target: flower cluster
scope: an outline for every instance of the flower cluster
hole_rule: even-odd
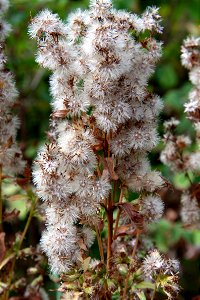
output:
[[[10,26],[4,21],[3,16],[7,10],[9,6],[9,2],[6,0],[1,0],[0,3],[0,165],[4,173],[11,175],[20,173],[24,170],[25,163],[22,159],[22,154],[20,149],[16,142],[16,138],[17,130],[19,127],[19,120],[17,116],[13,116],[12,111],[13,107],[15,104],[18,93],[15,87],[13,76],[10,72],[8,72],[5,65],[6,63],[6,58],[4,52],[5,39],[10,31]]]
[[[187,114],[189,119],[190,119],[194,122],[196,126],[197,134],[199,134],[200,120],[200,111],[199,113],[200,105],[200,87],[199,89],[200,83],[200,37],[190,37],[185,40],[181,50],[182,52],[181,57],[183,66],[185,66],[189,71],[189,78],[191,82],[194,86],[189,95],[189,102],[185,104],[185,111]]]
[[[162,288],[167,295],[169,300],[170,299],[174,299],[176,298],[179,291],[178,280],[179,266],[179,262],[175,259],[168,259],[162,255],[156,250],[153,250],[146,256],[142,264],[142,268],[144,275],[146,278],[150,278],[153,283],[158,287],[156,288]]]
[[[180,172],[184,172],[189,179],[191,184],[190,191],[184,191],[181,198],[181,206],[182,204],[181,213],[182,221],[187,224],[199,224],[200,220],[200,210],[197,197],[198,191],[198,184],[192,184],[189,174],[191,172],[198,172],[200,169],[200,154],[199,149],[193,152],[189,151],[188,148],[192,142],[189,136],[176,134],[176,129],[179,124],[179,120],[172,119],[164,123],[166,133],[164,136],[165,147],[161,154],[161,161],[170,167],[173,171]],[[189,77],[193,87],[189,94],[189,102],[185,104],[185,111],[189,119],[193,122],[196,133],[196,144],[199,145],[200,129],[200,90],[199,86],[200,82],[200,37],[190,37],[185,40],[181,49],[181,55],[182,65],[186,67],[189,71]]]
[[[52,272],[58,273],[67,272],[73,266],[79,264],[82,254],[91,246],[94,237],[92,229],[98,227],[100,205],[104,205],[111,196],[111,183],[119,179],[122,186],[134,191],[146,193],[146,198],[142,196],[141,212],[150,222],[162,216],[163,206],[160,198],[153,195],[164,183],[158,171],[152,171],[146,155],[157,144],[156,119],[162,107],[161,99],[147,90],[147,82],[154,70],[155,64],[160,57],[162,44],[153,38],[153,33],[161,33],[160,18],[157,8],[153,7],[146,10],[141,17],[122,11],[118,11],[113,8],[110,0],[91,0],[89,10],[85,11],[78,10],[69,16],[67,23],[63,23],[57,15],[45,10],[38,14],[32,21],[29,28],[30,37],[37,40],[38,50],[36,61],[42,66],[51,70],[53,74],[50,79],[50,90],[53,98],[52,105],[53,110],[49,135],[50,143],[41,149],[35,162],[33,174],[38,194],[45,204],[47,230],[43,234],[41,242],[42,247],[48,256]],[[143,32],[148,32],[148,37],[142,38]]]

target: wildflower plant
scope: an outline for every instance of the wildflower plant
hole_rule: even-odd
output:
[[[181,57],[182,65],[189,70],[189,78],[193,86],[193,87],[189,94],[189,102],[185,103],[185,112],[187,117],[193,124],[196,134],[196,140],[195,142],[196,146],[194,151],[189,151],[189,146],[193,143],[190,137],[186,135],[176,135],[176,129],[180,122],[174,118],[164,123],[165,131],[164,139],[165,147],[161,154],[161,161],[170,167],[172,171],[184,173],[189,182],[189,187],[182,191],[181,202],[181,209],[180,213],[183,223],[188,226],[199,227],[200,221],[199,194],[199,181],[196,182],[192,179],[199,174],[200,166],[199,162],[200,160],[199,143],[200,131],[200,117],[199,112],[200,104],[199,100],[200,92],[199,86],[200,80],[200,37],[188,37],[183,43],[181,50]]]
[[[161,55],[162,43],[157,41],[153,36],[162,31],[158,9],[154,7],[149,8],[140,16],[123,11],[117,11],[109,0],[91,0],[89,10],[84,11],[78,10],[69,16],[67,22],[61,21],[59,17],[46,9],[33,18],[29,27],[30,38],[36,39],[38,46],[36,61],[43,67],[49,69],[52,73],[50,80],[50,90],[52,97],[52,113],[50,121],[49,140],[40,150],[34,164],[33,176],[38,195],[44,203],[46,228],[42,235],[41,242],[42,250],[47,254],[51,272],[60,275],[63,283],[60,289],[70,300],[74,297],[97,299],[111,299],[111,294],[124,299],[134,299],[141,298],[146,288],[150,288],[153,298],[158,287],[153,283],[146,286],[144,282],[145,273],[141,267],[141,260],[137,254],[137,249],[141,233],[145,232],[149,223],[158,220],[162,215],[164,206],[157,191],[165,184],[159,172],[152,171],[148,159],[148,153],[156,146],[158,139],[156,128],[157,117],[162,108],[162,103],[158,95],[151,94],[148,90],[148,79],[153,73],[155,66]],[[96,237],[98,243],[100,260],[91,258],[90,249]],[[177,272],[172,268],[171,282]],[[151,282],[152,275],[148,278]]]
[[[9,1],[5,0],[0,0],[0,299],[5,300],[11,299],[10,295],[17,295],[26,297],[39,296],[43,291],[39,290],[43,281],[41,264],[42,258],[41,252],[30,245],[25,248],[23,246],[24,239],[31,223],[32,219],[35,215],[37,199],[29,183],[28,168],[24,159],[20,148],[16,139],[18,129],[20,125],[19,118],[14,114],[14,109],[17,104],[18,91],[15,86],[14,77],[12,73],[7,68],[7,58],[5,54],[6,39],[11,30],[10,26],[4,19],[4,15],[7,11],[9,6]],[[20,211],[10,205],[14,200],[22,200],[26,202],[28,217],[22,232],[19,232],[19,228],[15,228],[13,231],[9,230],[10,224],[18,224],[19,220]],[[18,260],[30,258],[34,260],[34,268],[28,268],[29,278],[25,278],[21,269],[19,273],[16,267]],[[28,279],[35,274],[35,278]],[[20,299],[16,297],[12,299]]]
[[[6,1],[0,1],[0,177],[1,179],[0,186],[2,186],[2,178],[7,175],[15,177],[15,175],[23,172],[25,166],[25,162],[22,158],[22,154],[20,149],[16,141],[17,130],[19,127],[19,120],[17,116],[13,115],[12,109],[16,103],[16,99],[18,95],[15,85],[13,75],[6,68],[6,63],[7,59],[4,52],[5,44],[5,40],[10,32],[10,25],[4,20],[4,16],[9,6],[9,2],[5,0]],[[0,203],[0,226],[2,232],[3,212],[3,202],[1,198]]]

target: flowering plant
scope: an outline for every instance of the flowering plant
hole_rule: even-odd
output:
[[[144,291],[150,290],[152,300],[155,296],[156,291],[160,290],[166,293],[170,300],[178,291],[177,279],[178,262],[163,257],[155,250],[148,248],[142,240],[149,223],[158,220],[162,215],[164,207],[158,191],[166,184],[158,171],[152,171],[147,156],[148,152],[157,145],[156,119],[162,107],[161,99],[148,91],[147,82],[153,72],[155,64],[161,56],[162,43],[157,41],[152,35],[162,32],[158,11],[156,7],[148,8],[141,17],[122,11],[115,10],[110,0],[92,0],[88,11],[78,10],[69,16],[67,23],[63,23],[56,14],[52,14],[49,10],[44,10],[32,20],[29,29],[30,36],[36,39],[38,44],[37,62],[43,67],[51,70],[50,89],[53,99],[48,143],[41,148],[35,161],[33,174],[38,196],[42,199],[46,217],[46,231],[42,232],[41,247],[48,257],[51,272],[60,275],[63,283],[60,289],[64,294],[63,299],[75,297],[97,299],[110,299],[115,296],[124,299],[141,299],[145,297]],[[99,260],[91,258],[89,250],[96,237],[98,243]],[[145,259],[140,258],[136,250],[143,246],[145,253],[150,250]]]

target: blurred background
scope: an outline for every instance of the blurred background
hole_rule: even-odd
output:
[[[12,0],[6,20],[12,25],[12,32],[7,40],[6,51],[8,58],[8,68],[14,73],[17,87],[20,93],[16,110],[21,120],[21,127],[18,138],[26,158],[30,165],[35,157],[38,147],[45,142],[49,116],[51,112],[50,104],[51,100],[48,89],[48,81],[50,73],[40,68],[34,60],[36,49],[35,42],[29,39],[27,32],[27,28],[31,18],[35,16],[42,9],[47,8],[59,14],[64,21],[69,13],[79,7],[85,9],[88,5],[88,0],[33,0],[29,1],[17,0]],[[114,0],[114,6],[119,9],[127,9],[138,14],[142,13],[148,5],[160,7],[160,13],[162,17],[164,30],[162,35],[157,37],[163,41],[163,55],[150,82],[150,90],[160,95],[164,102],[164,108],[159,121],[159,130],[161,138],[163,134],[163,121],[175,117],[182,121],[178,132],[188,134],[194,137],[194,132],[190,123],[185,117],[183,105],[187,100],[191,85],[188,80],[188,72],[181,66],[180,57],[180,48],[183,41],[188,35],[200,35],[200,0],[185,1],[181,0]],[[184,229],[179,221],[179,204],[180,190],[188,186],[187,178],[182,174],[173,174],[166,166],[160,165],[159,154],[162,148],[162,141],[150,156],[153,167],[162,171],[164,176],[175,186],[175,191],[168,190],[163,193],[166,209],[165,218],[151,228],[151,236],[157,247],[166,254],[171,253],[178,257],[181,262],[181,283],[182,289],[180,299],[187,299],[200,300],[200,232],[195,229]],[[22,222],[26,215],[25,212],[22,216]]]

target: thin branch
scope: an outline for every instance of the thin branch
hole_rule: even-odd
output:
[[[121,208],[119,208],[118,211],[115,223],[114,234],[113,240],[114,239],[116,239],[116,237],[118,226],[121,213]],[[123,195],[123,189],[121,189],[119,200],[118,204],[119,203],[122,203]]]
[[[122,300],[125,300],[127,291],[129,278],[131,273],[130,267],[129,266],[129,270],[126,277],[124,290],[122,298]],[[141,233],[140,230],[137,230],[136,240],[134,246],[132,253],[132,259],[134,259],[136,252],[138,244],[140,233]]]
[[[111,270],[110,269],[110,263],[112,255],[112,251],[113,233],[113,210],[111,197],[109,197],[108,200],[107,210],[106,215],[107,213],[108,230],[107,247],[107,271]]]
[[[97,225],[95,225],[95,227],[97,238],[99,248],[100,258],[101,256],[101,260],[104,264],[104,255],[102,242],[101,237],[99,233],[99,231]]]
[[[3,230],[3,204],[2,189],[2,165],[0,165],[0,232],[4,231]]]

